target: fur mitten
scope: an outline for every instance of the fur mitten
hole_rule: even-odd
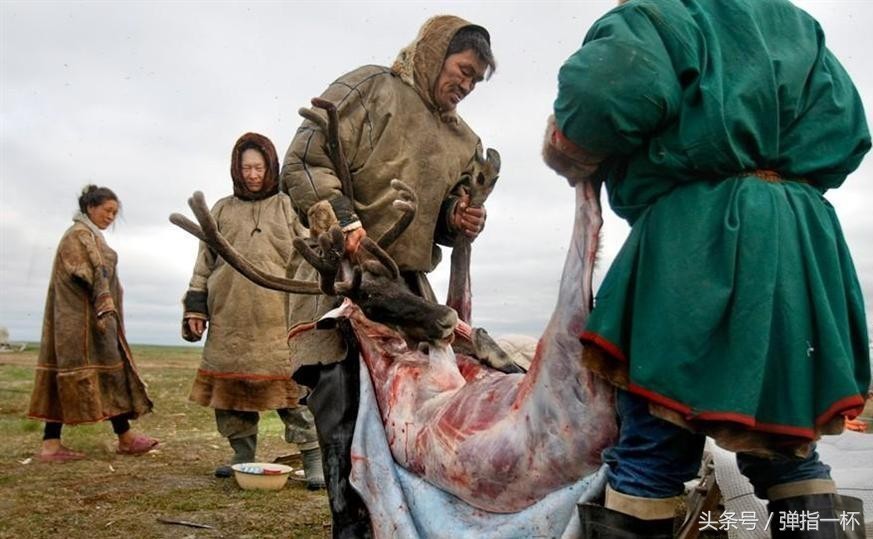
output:
[[[581,148],[564,136],[556,126],[554,114],[547,119],[547,127],[543,144],[543,158],[546,164],[560,175],[566,178],[570,186],[575,186],[577,182],[585,181],[593,177],[604,157],[589,152]]]

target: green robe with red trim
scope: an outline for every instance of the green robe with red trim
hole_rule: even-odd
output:
[[[609,12],[591,28],[581,48],[561,67],[555,113],[560,132],[587,152],[608,156],[602,167],[612,209],[632,225],[630,235],[604,279],[584,335],[586,363],[618,385],[648,398],[666,418],[717,436],[721,443],[738,451],[802,445],[824,433],[841,431],[844,416],[852,417],[861,410],[870,382],[870,362],[864,304],[858,279],[835,212],[823,195],[856,169],[871,145],[861,101],[847,73],[825,46],[823,33],[815,19],[785,0],[733,0],[634,0]]]

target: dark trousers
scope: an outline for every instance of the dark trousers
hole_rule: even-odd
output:
[[[356,343],[351,339],[347,339],[349,352],[345,360],[327,365],[310,365],[302,367],[293,375],[295,381],[309,388],[311,392],[307,397],[307,404],[314,417],[320,447],[322,452],[323,468],[332,516],[334,538],[359,538],[371,536],[369,513],[361,497],[350,484],[350,475],[352,466],[351,447],[359,404],[359,371],[360,367]]]
[[[122,414],[108,419],[112,423],[113,432],[117,435],[121,435],[130,430],[130,425],[129,420],[130,414]],[[60,439],[62,430],[63,424],[59,422],[46,422],[44,429],[44,433],[43,440]]]
[[[688,430],[649,414],[648,400],[625,391],[618,390],[616,402],[621,424],[618,444],[604,452],[604,461],[609,465],[608,482],[613,489],[625,494],[647,498],[665,498],[679,495],[684,492],[684,483],[695,478],[700,466],[706,436]],[[758,497],[766,499],[767,490],[774,485],[810,479],[830,479],[830,468],[819,460],[818,453],[814,449],[806,459],[784,457],[764,458],[742,453],[737,454],[737,463],[742,474],[749,478]]]

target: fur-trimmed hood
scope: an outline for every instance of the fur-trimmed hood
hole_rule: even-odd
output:
[[[434,86],[440,74],[449,44],[458,31],[466,27],[475,27],[481,29],[490,43],[490,36],[485,28],[474,24],[459,17],[450,15],[433,16],[423,24],[416,38],[412,43],[401,50],[390,70],[402,79],[405,83],[413,87],[430,109],[435,111],[439,110],[433,95]]]
[[[238,198],[251,201],[265,199],[278,193],[278,183],[279,167],[277,155],[274,145],[268,138],[257,133],[248,132],[238,139],[233,148],[230,170],[233,183],[233,194]],[[261,152],[265,159],[267,168],[264,178],[262,189],[254,194],[246,186],[241,169],[241,156],[246,149],[255,149]]]

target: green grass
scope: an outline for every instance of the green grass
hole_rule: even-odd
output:
[[[155,404],[155,412],[133,422],[133,428],[162,440],[160,449],[139,458],[114,454],[114,437],[108,422],[63,428],[64,444],[89,455],[86,460],[62,464],[42,464],[32,458],[40,445],[43,423],[26,419],[38,347],[30,346],[25,352],[0,354],[0,534],[0,538],[33,538],[54,537],[98,539],[124,537],[136,538],[265,537],[319,538],[330,536],[330,517],[325,492],[308,492],[301,483],[291,481],[281,492],[241,491],[233,479],[222,480],[212,477],[213,468],[229,459],[231,451],[226,441],[217,433],[212,410],[189,402],[187,397],[202,350],[190,347],[133,346],[133,354]],[[267,460],[296,452],[296,447],[283,441],[283,425],[274,412],[265,412],[260,421],[258,459]],[[158,518],[187,521],[210,525],[215,529],[200,529],[158,522]]]

